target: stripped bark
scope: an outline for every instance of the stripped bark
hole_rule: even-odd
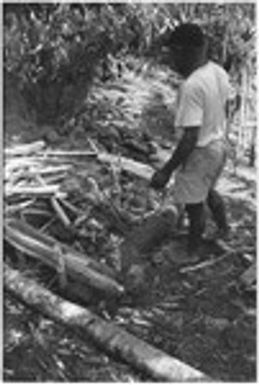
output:
[[[100,318],[88,310],[61,298],[42,287],[31,279],[25,278],[22,274],[6,265],[4,266],[4,284],[6,289],[18,298],[30,306],[41,312],[46,316],[71,328],[87,341],[91,338],[101,348],[125,361],[136,369],[145,373],[154,379],[162,381],[175,382],[207,382],[211,379],[200,371],[184,363],[179,360],[164,353],[160,350],[139,339],[115,325]]]

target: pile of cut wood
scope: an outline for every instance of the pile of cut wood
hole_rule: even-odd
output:
[[[85,152],[69,151],[50,151],[45,148],[44,142],[40,141],[31,144],[21,145],[5,150],[4,201],[5,210],[4,239],[17,250],[32,258],[36,258],[41,263],[50,267],[57,272],[62,287],[71,292],[76,292],[77,296],[83,297],[87,287],[92,287],[98,290],[116,295],[122,295],[125,289],[116,281],[114,271],[106,265],[95,260],[69,246],[58,241],[46,232],[54,218],[58,218],[64,229],[68,229],[73,235],[73,223],[72,219],[80,216],[80,210],[69,202],[67,194],[62,189],[62,184],[72,166],[68,158],[81,156],[88,157],[95,157],[96,153],[92,151]],[[35,217],[38,219],[43,218],[43,224],[39,227],[33,225],[33,219],[31,223],[26,219]],[[42,200],[49,205],[42,205]]]
[[[63,187],[65,181],[69,180],[79,159],[94,159],[94,162],[108,165],[112,167],[118,167],[125,172],[145,181],[149,181],[153,171],[151,166],[123,157],[101,152],[94,145],[90,151],[50,151],[42,140],[30,144],[18,145],[5,149],[4,201],[5,211],[4,237],[7,243],[23,254],[37,260],[42,264],[48,266],[56,272],[60,283],[60,287],[82,299],[89,286],[108,295],[122,296],[126,290],[122,283],[128,282],[130,287],[142,277],[143,282],[143,267],[139,267],[139,258],[157,244],[172,231],[175,225],[175,214],[174,210],[154,214],[142,219],[141,223],[133,220],[102,191],[94,178],[88,178],[93,194],[84,194],[88,206],[97,206],[98,210],[102,212],[124,237],[119,249],[120,259],[120,265],[123,272],[123,277],[110,267],[94,258],[87,256],[85,251],[73,245],[61,242],[49,230],[54,221],[58,221],[63,232],[67,232],[70,238],[77,238],[78,233],[78,225],[90,217],[82,213],[82,209],[70,201],[70,197]],[[130,281],[123,279],[129,273]],[[97,221],[95,231],[99,230]]]

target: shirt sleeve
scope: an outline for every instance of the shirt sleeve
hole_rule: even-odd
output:
[[[180,91],[178,107],[176,112],[175,123],[175,127],[183,127],[201,126],[203,122],[203,113],[204,115],[203,106],[203,102],[202,93],[196,84],[191,83],[187,83],[182,85],[182,87]]]

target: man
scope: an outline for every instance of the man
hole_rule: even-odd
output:
[[[169,66],[183,76],[184,80],[179,92],[178,103],[175,120],[175,128],[181,132],[181,138],[172,156],[162,169],[155,172],[151,181],[151,187],[158,189],[163,188],[169,180],[172,173],[177,169],[175,181],[175,200],[177,204],[184,205],[189,218],[188,252],[193,255],[197,255],[205,227],[205,221],[204,204],[207,203],[211,211],[220,233],[225,235],[228,231],[228,227],[223,200],[214,189],[215,184],[224,166],[226,154],[225,145],[225,117],[230,87],[227,74],[224,69],[207,58],[207,50],[208,46],[207,39],[198,25],[187,23],[179,26],[171,33],[164,48],[170,61]]]

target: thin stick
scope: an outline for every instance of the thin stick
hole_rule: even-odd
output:
[[[81,156],[92,157],[96,157],[96,152],[90,151],[65,151],[59,150],[57,151],[51,151],[39,152],[39,155],[42,155],[47,157],[50,156]]]
[[[5,196],[8,197],[15,195],[19,195],[38,196],[49,195],[53,195],[59,192],[59,185],[49,185],[47,186],[33,187],[29,186],[25,187],[9,187],[5,188]]]
[[[229,252],[227,252],[222,256],[216,259],[208,261],[205,261],[193,266],[182,268],[180,271],[180,273],[185,273],[192,272],[206,268],[214,265],[221,261],[230,256],[233,256],[233,251]]]
[[[71,223],[68,217],[59,203],[55,197],[50,197],[52,206],[56,213],[58,217],[61,221],[65,227],[69,227],[71,224]]]
[[[32,204],[35,203],[35,199],[29,199],[31,200],[27,200],[27,201],[12,205],[8,205],[5,209],[5,213],[7,214],[9,213],[13,213],[17,211],[20,211],[26,208]]]
[[[71,224],[70,220],[69,219],[58,201],[57,201],[56,197],[52,197],[50,198],[51,204],[58,217],[62,223],[65,227],[69,227]],[[36,178],[41,185],[46,186],[46,183],[42,177],[38,175],[36,175]]]
[[[44,233],[51,224],[55,222],[55,218],[52,218],[44,224],[39,230],[40,233]]]
[[[62,204],[66,207],[73,213],[77,215],[81,213],[80,209],[79,209],[73,205],[69,202],[64,199],[60,198],[57,199],[62,203],[60,204]]]

